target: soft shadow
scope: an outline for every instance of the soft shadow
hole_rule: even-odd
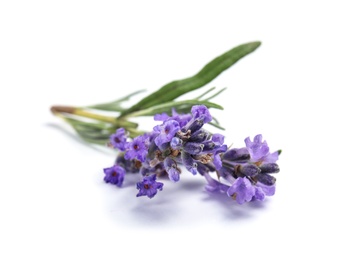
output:
[[[225,213],[223,214],[227,220],[232,220],[237,221],[242,219],[246,219],[254,217],[255,211],[260,210],[266,209],[267,205],[266,206],[268,198],[264,201],[253,201],[240,205],[235,201],[227,196],[225,193],[215,192],[209,192],[205,191],[205,198],[202,200],[209,203],[212,201],[216,202],[222,210]]]
[[[68,131],[59,125],[54,123],[45,123],[44,126],[55,129],[61,132],[69,138],[79,143],[96,151],[106,154],[110,154],[110,151],[107,149],[103,149],[103,147],[99,147],[98,145],[91,144],[86,142],[77,135],[72,133],[69,131]]]

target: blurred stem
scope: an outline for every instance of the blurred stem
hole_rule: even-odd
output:
[[[111,123],[117,127],[136,128],[138,127],[138,124],[133,122],[128,121],[124,119],[118,119],[114,117],[101,115],[92,113],[80,108],[64,106],[55,106],[51,107],[51,110],[54,114],[65,113],[79,116],[92,119],[103,122]]]

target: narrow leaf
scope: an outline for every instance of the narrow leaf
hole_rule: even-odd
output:
[[[122,112],[121,117],[135,111],[148,108],[156,105],[165,103],[173,100],[182,95],[191,91],[199,88],[205,85],[211,81],[224,71],[234,64],[239,60],[245,56],[252,52],[260,46],[261,42],[251,42],[236,47],[216,58],[203,67],[202,70],[192,77],[181,80],[174,81],[167,84],[158,90],[149,95],[130,108]]]
[[[97,110],[112,111],[121,112],[125,110],[121,107],[121,103],[124,101],[128,101],[131,97],[136,95],[140,93],[146,91],[144,90],[139,90],[117,100],[111,102],[99,104],[88,106],[85,108],[99,109]]]
[[[175,108],[181,105],[190,105],[190,107],[194,105],[204,105],[208,107],[209,108],[214,108],[218,109],[223,110],[223,107],[217,104],[208,101],[198,100],[186,100],[182,101],[174,101],[165,103],[160,105],[156,105],[146,109],[137,111],[133,113],[129,114],[128,114],[126,118],[133,117],[144,116],[153,115],[159,113],[165,112],[169,109]]]
[[[212,99],[217,96],[225,90],[227,89],[225,88],[223,88],[208,98],[204,99],[207,101]]]
[[[207,94],[215,89],[217,87],[213,87],[203,93],[197,97],[195,99],[199,100],[200,99]]]

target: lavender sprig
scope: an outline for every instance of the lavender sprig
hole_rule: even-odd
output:
[[[121,153],[117,160],[118,166],[128,168],[132,163],[143,179],[135,185],[139,191],[136,196],[147,196],[152,199],[159,190],[163,190],[163,183],[156,181],[156,176],[167,176],[171,182],[179,182],[182,168],[194,175],[204,176],[207,182],[206,190],[210,192],[220,192],[242,204],[254,200],[264,201],[265,197],[274,195],[276,178],[271,175],[279,172],[279,167],[276,163],[279,155],[279,151],[271,153],[267,143],[262,139],[262,135],[256,135],[252,142],[249,137],[245,139],[246,147],[229,149],[224,143],[224,136],[217,133],[213,134],[204,129],[204,125],[212,120],[212,116],[205,105],[197,105],[192,107],[190,115],[173,113],[174,117],[166,114],[154,115],[156,120],[163,120],[162,124],[156,125],[152,131],[134,138],[129,138],[123,128],[119,129],[112,135],[110,146],[120,149]],[[216,172],[218,180],[212,178],[210,173]],[[121,164],[120,156],[124,156],[125,162]],[[119,182],[109,182],[116,185],[121,186]]]
[[[188,78],[171,82],[154,92],[148,95],[135,104],[129,107],[124,107],[123,103],[142,91],[137,91],[115,101],[82,107],[62,106],[52,106],[51,111],[72,126],[79,136],[89,143],[104,144],[120,150],[113,166],[104,169],[104,181],[122,188],[126,173],[139,173],[142,179],[135,185],[138,190],[137,197],[144,196],[152,198],[163,189],[164,183],[157,181],[160,177],[167,176],[170,181],[175,183],[179,182],[183,173],[187,171],[193,175],[202,176],[206,179],[206,191],[211,192],[220,192],[242,204],[254,200],[264,200],[266,196],[271,196],[275,194],[276,178],[272,175],[279,172],[279,167],[277,163],[280,151],[271,153],[267,144],[260,135],[256,135],[252,141],[248,136],[245,140],[245,147],[239,148],[229,148],[224,142],[224,135],[217,133],[211,133],[204,128],[205,124],[209,124],[219,129],[224,130],[217,119],[211,115],[209,108],[224,109],[221,105],[209,101],[223,92],[225,87],[214,93],[214,86],[196,97],[185,100],[176,100],[180,97],[204,86],[242,58],[255,50],[260,46],[260,42],[252,42],[240,45],[212,60],[193,76]],[[154,126],[152,131],[139,129],[139,125],[131,120],[140,116],[153,116],[155,121],[161,123]]]

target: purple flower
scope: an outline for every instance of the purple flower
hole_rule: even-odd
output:
[[[191,111],[192,114],[195,119],[202,119],[204,123],[204,124],[209,122],[212,121],[212,117],[208,109],[205,105],[194,105],[196,106],[192,106]]]
[[[113,146],[121,151],[125,151],[125,146],[127,143],[127,136],[124,128],[120,128],[116,130],[116,133],[111,135],[110,138],[110,144],[114,145]]]
[[[209,174],[210,173],[204,173],[204,176],[207,181],[208,184],[205,187],[206,190],[210,192],[226,192],[229,188],[230,187],[212,178]]]
[[[169,120],[174,120],[178,122],[180,126],[181,127],[185,126],[191,119],[192,118],[191,114],[181,114],[177,113],[175,109],[173,107],[172,112],[172,116],[170,117],[167,113],[157,114],[154,116],[154,120],[157,121],[164,121],[162,122]]]
[[[180,178],[180,170],[177,166],[177,163],[172,159],[168,157],[164,160],[164,166],[168,174],[170,180],[174,182],[178,182]]]
[[[157,146],[161,146],[162,144],[170,142],[171,140],[179,130],[180,128],[179,124],[177,121],[173,120],[168,120],[161,125],[157,126],[154,127],[154,131],[159,134],[158,135],[155,139],[155,143]]]
[[[275,193],[275,189],[276,189],[275,185],[268,186],[258,182],[256,185],[256,187],[260,187],[266,196],[273,196]]]
[[[278,153],[277,151],[271,154],[269,152],[269,148],[266,141],[262,141],[262,135],[260,134],[254,137],[253,141],[252,142],[248,136],[245,140],[245,142],[246,146],[250,154],[252,161],[256,162],[260,161],[270,163],[275,163],[278,159]]]
[[[183,146],[183,150],[188,153],[194,155],[198,154],[202,152],[204,147],[204,144],[200,143],[188,142]]]
[[[256,185],[255,190],[255,194],[253,198],[253,199],[257,200],[262,201],[265,199],[265,194],[262,188],[261,187],[257,187]]]
[[[183,142],[180,138],[176,137],[175,137],[171,140],[170,145],[173,149],[177,150],[182,148],[182,144]]]
[[[241,163],[248,162],[250,158],[250,155],[247,149],[245,148],[234,148],[227,150],[222,156],[222,160],[226,161],[235,162],[239,162]]]
[[[142,162],[145,162],[148,151],[147,153],[147,148],[145,144],[146,142],[147,137],[145,136],[139,136],[135,138],[132,141],[126,145],[126,149],[127,151],[125,155],[125,159],[129,160],[133,159],[137,159]]]
[[[197,164],[191,156],[190,154],[183,151],[182,150],[181,157],[183,165],[187,168],[186,169],[189,171],[194,175],[196,175],[198,171],[197,170]]]
[[[157,121],[163,121],[161,122],[165,121],[171,117],[166,113],[161,113],[163,114],[155,114],[154,116],[154,120]]]
[[[217,149],[216,150],[214,153],[214,158],[213,162],[216,169],[219,170],[222,166],[221,154],[225,153],[227,150],[227,145],[223,145]]]
[[[136,187],[139,191],[137,195],[136,194],[137,197],[142,196],[149,196],[147,197],[152,198],[157,194],[157,190],[162,190],[163,186],[163,183],[159,182],[156,182],[156,175],[155,174],[148,176],[144,177],[142,181],[137,183],[136,186]]]
[[[229,189],[228,188],[227,194],[235,199],[236,199],[237,203],[242,204],[245,202],[251,201],[253,197],[255,194],[255,188],[247,178],[238,177],[236,180]]]
[[[109,168],[105,168],[104,171],[105,175],[104,180],[106,183],[110,183],[115,185],[119,187],[122,185],[126,171],[125,173],[125,169],[118,165],[114,165],[114,166]]]
[[[177,113],[175,109],[173,107],[172,112],[172,119],[178,122],[180,126],[181,127],[185,126],[191,119],[192,118],[191,114],[181,114]]]
[[[218,146],[222,145],[224,142],[224,136],[220,134],[213,134],[212,137],[212,141]]]

